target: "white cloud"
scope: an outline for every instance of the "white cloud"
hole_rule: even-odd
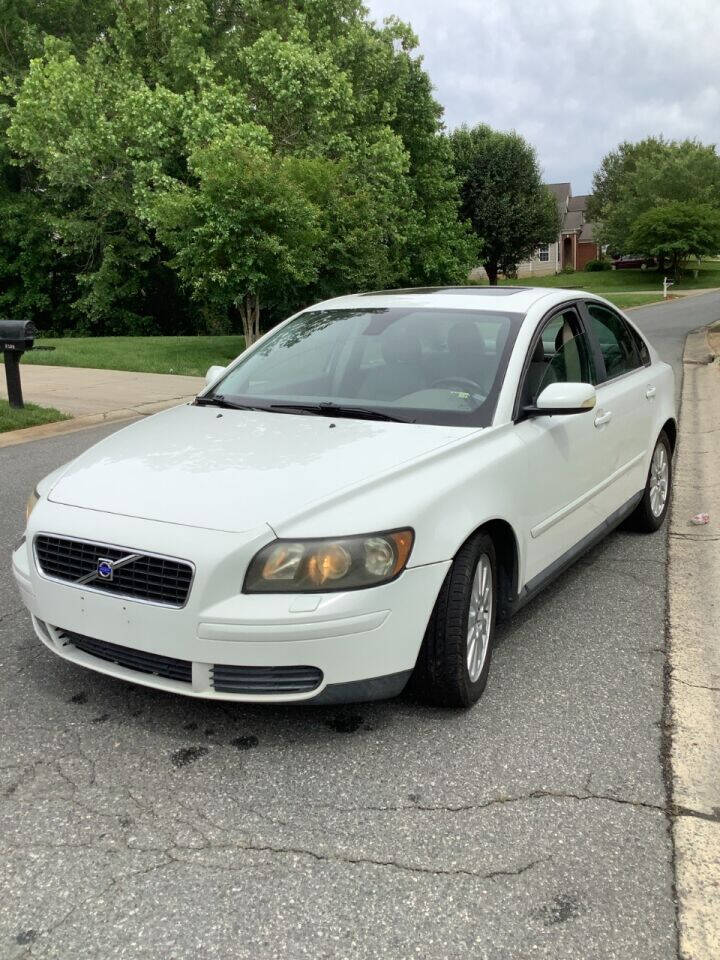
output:
[[[485,122],[499,129],[516,129],[535,145],[547,181],[571,180],[576,194],[590,190],[592,174],[604,155],[624,139],[634,140],[659,132],[670,138],[696,137],[705,142],[716,142],[720,133],[720,85],[717,0],[592,0],[551,0],[543,4],[525,0],[365,0],[377,20],[393,13],[410,22],[420,39],[420,46],[448,127]]]

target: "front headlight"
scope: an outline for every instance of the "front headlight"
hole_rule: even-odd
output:
[[[377,585],[391,581],[404,570],[411,552],[414,536],[412,528],[393,531],[348,537],[307,540],[276,540],[260,550],[250,563],[243,587],[244,593],[285,593],[308,592],[312,593],[358,589]]]
[[[40,496],[36,488],[29,497],[26,503],[26,524],[29,519],[32,512],[37,504],[39,500]]]

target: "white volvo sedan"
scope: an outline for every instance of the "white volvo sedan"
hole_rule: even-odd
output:
[[[477,701],[487,682],[496,618],[510,614],[625,518],[640,531],[655,531],[666,518],[676,431],[673,373],[628,319],[607,302],[582,292],[525,288],[458,288],[389,291],[336,298],[300,312],[273,330],[226,368],[211,368],[206,389],[194,401],[135,423],[107,438],[39,483],[28,504],[26,532],[12,559],[15,576],[39,639],[59,657],[112,676],[191,696],[238,701],[334,703],[390,697],[411,681],[422,696],[439,705],[468,706]]]

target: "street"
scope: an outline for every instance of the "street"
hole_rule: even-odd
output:
[[[469,713],[421,707],[408,695],[390,702],[333,708],[287,708],[213,703],[167,695],[82,670],[55,657],[36,639],[11,577],[9,554],[20,532],[25,499],[39,478],[117,428],[115,424],[0,450],[3,510],[0,519],[0,890],[0,958],[287,958],[559,958],[657,960],[677,957],[672,851],[662,764],[666,601],[666,531],[647,537],[620,530],[602,543],[508,623],[500,627],[487,694]],[[633,311],[630,315],[676,372],[678,392],[686,332],[720,318],[720,294],[709,294]]]

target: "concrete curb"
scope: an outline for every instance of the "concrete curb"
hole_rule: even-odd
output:
[[[106,412],[101,414],[95,414],[8,432],[0,434],[0,448],[8,447],[91,428],[105,423],[122,422],[150,415],[192,400],[194,396],[185,396]]]
[[[667,684],[670,737],[671,816],[674,842],[680,954],[681,960],[718,960],[720,952],[720,754],[720,510],[720,369],[709,347],[706,329],[688,335],[684,356],[683,394],[668,547],[668,646]],[[693,527],[688,519],[699,512],[710,513],[710,524]]]

